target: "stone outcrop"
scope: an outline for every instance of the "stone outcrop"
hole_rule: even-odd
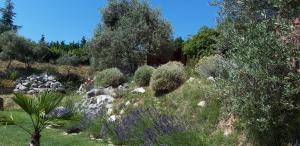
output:
[[[51,91],[64,92],[65,90],[63,86],[60,82],[56,80],[55,76],[51,75],[46,74],[48,73],[43,73],[45,74],[37,75],[33,74],[33,75],[23,78],[21,78],[17,79],[15,83],[16,85],[14,92],[21,92],[29,94],[34,94],[39,93],[45,91]]]

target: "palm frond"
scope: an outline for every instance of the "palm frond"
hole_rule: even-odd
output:
[[[31,115],[35,113],[36,111],[35,107],[35,103],[32,98],[28,97],[21,93],[17,93],[13,94],[16,96],[13,99],[13,101],[19,105],[27,114]]]

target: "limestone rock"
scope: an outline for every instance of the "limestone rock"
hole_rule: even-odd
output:
[[[137,88],[132,91],[132,92],[137,93],[145,93],[145,89],[141,87],[139,88]]]

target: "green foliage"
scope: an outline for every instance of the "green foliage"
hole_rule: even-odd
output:
[[[228,73],[227,73],[231,66],[233,65],[229,65],[229,63],[225,61],[225,60],[222,56],[218,55],[214,55],[212,56],[204,57],[198,61],[198,62],[195,66],[195,70],[197,74],[203,77],[207,77],[206,78],[210,76],[215,77],[219,77],[223,78],[226,77]]]
[[[77,56],[73,56],[66,55],[62,56],[56,60],[57,63],[63,65],[77,65],[81,63],[80,57]]]
[[[47,62],[49,61],[51,57],[51,53],[48,46],[47,42],[45,41],[45,37],[43,34],[40,40],[35,46],[33,50],[33,51],[35,58],[34,56],[35,61],[42,62]]]
[[[228,83],[221,87],[227,90],[226,93],[231,93],[229,99],[224,102],[231,103],[229,107],[237,116],[240,120],[247,133],[247,137],[251,140],[254,145],[286,145],[289,143],[295,143],[300,137],[298,133],[299,129],[299,102],[298,98],[300,93],[299,88],[299,76],[291,65],[291,59],[299,57],[299,47],[291,43],[296,36],[292,36],[291,23],[295,17],[299,16],[300,9],[299,5],[300,1],[286,0],[288,1],[274,1],[265,0],[255,1],[241,0],[237,1],[225,0],[220,3],[221,9],[218,30],[221,34],[218,40],[217,47],[237,64],[237,68],[231,70]],[[282,38],[287,39],[284,43]]]
[[[5,4],[5,8],[0,8],[0,13],[1,11],[2,16],[0,20],[0,34],[6,31],[12,31],[17,32],[17,29],[20,27],[16,25],[14,25],[14,18],[16,14],[13,10],[14,10],[14,5],[12,1],[10,0],[6,0]]]
[[[42,144],[40,145],[52,146],[56,145],[83,146],[81,145],[88,146],[107,146],[108,144],[102,141],[91,140],[88,134],[89,133],[83,132],[77,135],[64,135],[62,129],[45,129],[42,133],[43,136],[41,138]],[[5,125],[1,126],[0,124],[0,133],[1,145],[6,146],[23,146],[28,145],[28,134],[24,131],[20,130],[19,126],[13,125]],[[31,121],[29,117],[27,116],[25,112],[18,110],[17,111],[13,110],[14,111],[4,111],[0,112],[0,117],[5,116],[10,117],[8,116],[13,115],[15,123],[20,123],[26,127],[30,127],[31,125]],[[55,124],[59,124],[63,122],[67,125],[73,122],[73,120],[58,121],[54,120]]]
[[[147,55],[165,54],[163,52],[168,52],[170,49],[165,45],[171,43],[171,26],[162,18],[159,10],[150,8],[149,4],[147,2],[138,0],[126,1],[109,0],[107,6],[102,11],[103,21],[97,28],[90,47],[92,59],[91,57],[92,68],[95,70],[102,70],[108,68],[116,67],[127,73],[133,73],[137,67],[145,63]]]
[[[125,77],[124,75],[119,69],[115,68],[109,68],[111,69],[107,69],[100,72],[96,72],[95,75],[96,79],[95,80],[95,84],[98,86],[105,86],[103,87],[111,86],[116,87],[121,84],[125,81]]]
[[[0,35],[0,47],[2,50],[1,54],[0,52],[0,57],[1,59],[10,60],[15,59],[19,61],[23,62],[28,66],[26,67],[30,67],[30,65],[34,60],[34,52],[33,54],[34,43],[31,41],[23,37],[18,36],[18,35],[13,32],[5,32]]]
[[[32,139],[31,144],[37,146],[41,145],[40,144],[40,139],[41,135],[40,134],[42,130],[46,127],[48,123],[54,119],[46,114],[48,114],[55,108],[57,107],[63,98],[64,97],[57,94],[45,92],[33,98],[29,97],[28,97],[21,93],[15,93],[15,97],[13,98],[14,102],[20,106],[29,116],[32,122],[33,131],[24,127],[20,125],[17,126],[21,127],[24,130],[29,134],[32,135]]]
[[[47,60],[56,60],[57,63],[60,64],[74,65],[85,64],[89,64],[89,56],[87,48],[87,43],[85,39],[83,38],[80,43],[70,42],[72,43],[66,44],[62,41],[63,42],[50,42],[48,45],[50,54],[49,56],[51,57]]]
[[[178,62],[170,62],[157,68],[153,73],[153,74],[151,78],[150,85],[151,89],[157,93],[159,93],[168,92],[173,90],[180,86],[185,81],[186,77],[186,76],[183,64]]]
[[[9,78],[13,80],[17,79],[18,75],[18,72],[16,70],[12,70],[9,74]]]
[[[272,31],[270,31],[273,26],[274,21],[264,21],[255,25],[249,24],[246,31],[242,34],[235,34],[236,42],[231,45],[235,46],[230,54],[232,59],[238,64],[238,68],[231,71],[229,83],[231,94],[232,110],[237,115],[238,115],[248,132],[248,136],[252,139],[254,144],[259,145],[286,145],[288,142],[293,143],[300,137],[297,131],[299,130],[299,118],[300,111],[298,107],[300,103],[298,98],[300,94],[299,86],[300,84],[300,78],[295,69],[291,67],[290,57],[292,56],[291,48],[295,48],[290,44],[284,43],[278,40],[279,36]],[[299,52],[298,49],[293,51]],[[238,38],[245,38],[243,39],[236,39]]]
[[[15,123],[14,122],[9,116],[5,115],[0,115],[0,126],[7,125],[14,125]]]
[[[273,0],[227,0],[221,1],[217,0],[213,0],[216,5],[220,6],[220,13],[219,11],[220,16],[218,19],[219,23],[217,29],[220,34],[218,38],[216,47],[220,52],[225,53],[235,47],[231,45],[237,40],[234,36],[238,33],[242,33],[247,30],[247,25],[252,23],[254,25],[264,20],[277,19],[279,21],[274,23],[280,24],[284,21],[282,20],[291,22],[295,17],[299,16],[300,10],[300,1],[296,0],[285,0],[283,1]]]
[[[188,56],[190,58],[195,58],[199,57],[208,56],[214,53],[215,53],[216,49],[214,46],[214,45],[216,42],[216,37],[220,34],[214,29],[213,29],[206,27],[202,27],[198,33],[191,38],[185,42],[183,49],[184,54]]]
[[[135,73],[134,75],[134,79],[135,83],[139,86],[148,86],[153,72],[154,70],[154,68],[150,66],[145,65],[140,67],[139,67]]]

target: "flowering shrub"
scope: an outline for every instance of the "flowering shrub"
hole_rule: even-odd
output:
[[[113,123],[108,124],[108,130],[113,142],[118,145],[156,145],[161,143],[157,141],[161,136],[170,135],[174,134],[178,132],[182,132],[186,130],[185,124],[181,122],[176,118],[160,114],[159,112],[152,108],[147,108],[145,109],[136,109],[129,112],[125,117],[120,120]]]

